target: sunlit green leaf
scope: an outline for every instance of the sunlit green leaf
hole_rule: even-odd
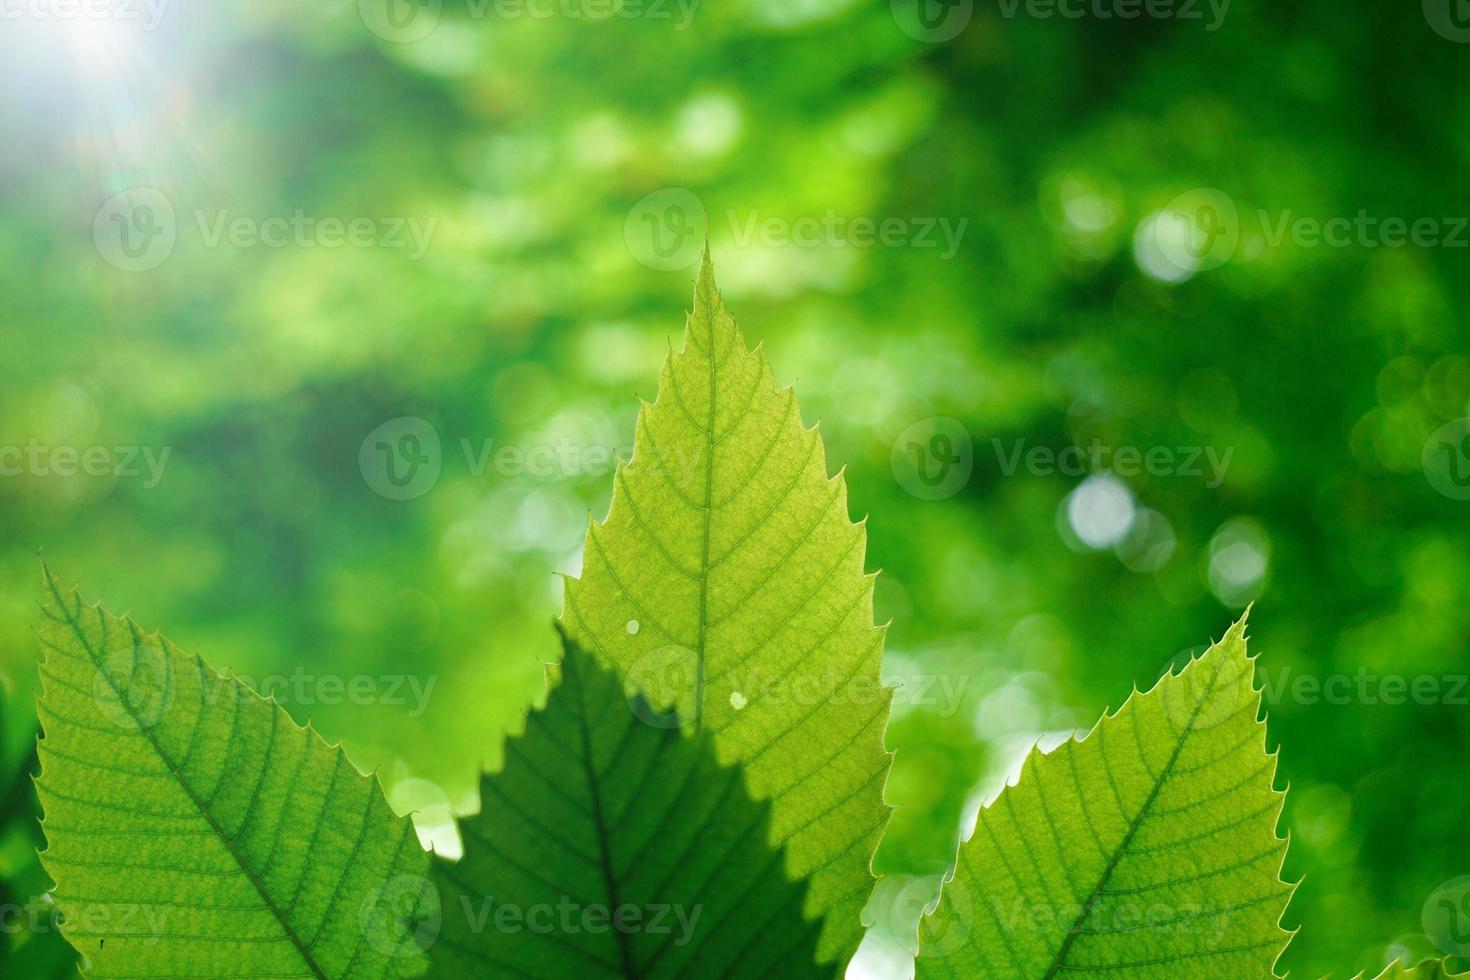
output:
[[[1278,924],[1293,889],[1279,878],[1286,844],[1275,832],[1284,796],[1273,788],[1276,759],[1265,751],[1265,731],[1242,619],[1216,644],[1177,674],[1167,673],[1148,694],[1134,693],[1117,713],[1102,719],[1084,739],[1067,741],[1048,754],[1033,750],[1016,781],[981,812],[972,838],[961,846],[955,875],[946,883],[937,911],[921,923],[918,978],[966,977],[1051,978],[1066,974],[1176,980],[1180,977],[1268,977],[1291,936]]]
[[[97,977],[372,977],[420,975],[427,965],[417,937],[416,907],[429,890],[427,860],[409,823],[392,813],[374,780],[361,776],[341,752],[233,679],[224,677],[163,639],[59,589],[48,573],[40,641],[43,648],[39,793],[48,845],[42,861],[54,880],[65,936],[81,951]]]
[[[820,435],[804,426],[793,390],[778,388],[761,350],[750,351],[718,292],[707,252],[701,265],[682,348],[665,359],[657,400],[641,407],[632,459],[617,470],[609,515],[588,528],[581,579],[567,581],[565,623],[577,639],[617,668],[661,707],[677,706],[685,717],[712,733],[720,761],[743,764],[753,796],[773,801],[773,839],[786,848],[788,871],[811,880],[807,912],[826,919],[818,952],[823,961],[846,960],[860,939],[860,912],[872,888],[870,862],[889,815],[882,795],[890,758],[882,745],[891,694],[878,683],[884,631],[872,624],[872,577],[864,572],[865,529],[849,520],[844,479],[828,474]]]

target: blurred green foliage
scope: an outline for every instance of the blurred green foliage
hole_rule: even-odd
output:
[[[1449,235],[1470,155],[1470,49],[1433,30],[1417,5],[1235,2],[1216,31],[1203,20],[1037,17],[986,3],[951,41],[918,41],[885,2],[757,0],[697,5],[692,19],[521,17],[447,0],[434,30],[409,43],[375,34],[350,0],[171,5],[154,31],[131,24],[5,23],[0,34],[0,447],[142,447],[167,460],[159,477],[73,474],[57,457],[0,478],[0,659],[11,694],[8,773],[29,738],[38,547],[62,574],[247,678],[281,677],[277,698],[383,775],[393,797],[443,842],[447,809],[475,807],[475,777],[541,690],[540,662],[556,655],[557,571],[574,572],[586,519],[604,513],[612,479],[591,447],[628,451],[639,393],[651,397],[666,338],[678,336],[693,266],[651,269],[640,223],[678,187],[701,201],[728,302],[822,431],[868,524],[891,675],[910,679],[888,737],[898,754],[888,796],[900,809],[878,859],[887,880],[870,908],[889,955],[950,860],[959,834],[1029,741],[1086,725],[1257,601],[1251,627],[1265,677],[1454,676],[1470,672],[1470,504],[1435,491],[1420,465],[1431,432],[1470,413],[1466,252],[1449,246],[1337,247],[1268,237],[1279,216],[1434,218]],[[1438,883],[1465,873],[1467,706],[1294,696],[1266,698],[1290,793],[1288,878],[1304,878],[1287,920],[1304,926],[1280,966],[1304,977],[1374,969],[1399,952],[1431,954],[1420,911]],[[426,249],[210,242],[219,216],[412,219],[433,230]],[[1230,463],[1219,483],[1180,473],[1086,477],[1004,465],[1019,440],[1029,447],[1209,447]],[[1239,246],[1218,269],[1175,269],[1159,259],[1160,209],[1193,188],[1219,188],[1239,211]],[[833,240],[793,245],[745,228],[826,216],[966,223],[957,251]],[[431,491],[404,501],[376,493],[368,434],[399,417],[422,417],[439,437],[441,472]],[[923,500],[893,445],[912,424],[954,418],[973,445],[973,472],[952,497]],[[175,213],[177,244],[157,268],[130,272],[106,243],[113,195],[143,186],[161,191]],[[575,461],[540,472],[508,455],[475,472],[486,439],[494,450],[568,446]],[[320,679],[372,678],[348,697]]]

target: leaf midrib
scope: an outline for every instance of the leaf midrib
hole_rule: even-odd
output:
[[[1066,957],[1080,932],[1080,926],[1085,921],[1139,829],[1166,781],[1167,781],[1188,738],[1194,731],[1194,724],[1204,704],[1211,695],[1222,670],[1217,665],[1203,695],[1198,699],[1189,719],[1168,760],[1156,778],[1153,787],[1109,859],[1094,888],[1079,910],[1043,979],[1052,980],[1064,966]],[[1134,724],[1137,723],[1135,704]],[[1147,761],[1140,755],[1141,761]]]
[[[592,811],[590,815],[597,833],[599,863],[608,897],[609,908],[616,910],[623,907],[613,865],[606,816],[602,801],[599,780],[593,762],[591,735],[588,725],[588,707],[586,703],[586,684],[575,658],[564,658],[570,667],[576,687],[579,707],[578,716],[582,754],[582,762],[591,800]],[[615,926],[613,930],[624,975],[632,980],[642,976],[635,966],[627,935]]]
[[[319,980],[330,980],[329,976],[316,961],[281,909],[245,862],[230,837],[216,820],[151,730],[133,710],[131,702],[104,668],[96,652],[57,588],[55,581],[48,576],[48,588],[73,634],[86,653],[89,661],[106,682],[135,723],[138,729],[164,763],[236,864],[275,918],[305,964]],[[106,633],[105,621],[99,608],[99,622]],[[79,595],[76,603],[81,607]]]
[[[702,535],[699,584],[698,629],[696,644],[695,709],[694,727],[696,732],[701,728],[704,712],[706,665],[706,648],[708,625],[708,606],[713,490],[713,459],[716,443],[715,434],[718,365],[715,352],[714,309],[719,296],[714,284],[710,281],[708,288],[710,295],[701,298],[705,300],[704,315],[708,348],[703,351],[709,362],[708,403],[706,425],[703,433],[705,444],[705,473],[702,515]],[[738,334],[730,340],[732,345],[740,342]],[[693,330],[686,344],[692,341]]]

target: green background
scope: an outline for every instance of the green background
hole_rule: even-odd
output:
[[[475,806],[474,777],[541,691],[540,662],[556,656],[557,572],[575,572],[586,520],[606,512],[609,451],[629,452],[638,395],[652,398],[661,357],[680,332],[704,221],[728,304],[823,431],[832,467],[846,465],[854,517],[867,513],[881,619],[892,619],[885,673],[906,680],[889,734],[897,815],[883,847],[864,976],[907,971],[902,940],[974,813],[1032,741],[1085,727],[1256,602],[1251,620],[1292,835],[1286,877],[1303,879],[1286,923],[1302,927],[1280,965],[1296,976],[1341,975],[1436,951],[1420,915],[1436,885],[1470,872],[1466,835],[1470,612],[1470,503],[1437,491],[1421,461],[1431,432],[1470,413],[1465,173],[1470,162],[1470,44],[1417,5],[1237,2],[1190,17],[1070,17],[985,2],[952,39],[929,39],[904,1],[728,0],[600,18],[597,0],[559,0],[552,17],[460,0],[422,6],[417,40],[386,29],[375,1],[178,3],[158,23],[8,18],[0,34],[0,447],[168,451],[161,476],[68,474],[57,460],[0,475],[0,664],[6,692],[7,771],[16,773],[30,736],[39,548],[60,577],[245,677],[286,676],[277,698],[382,775],[396,806],[421,808],[423,832],[452,848],[446,812]],[[375,220],[373,245],[330,247],[322,235],[276,247],[211,234],[222,216],[254,222],[296,216]],[[411,500],[386,497],[374,430],[398,447],[405,417],[422,419],[439,440],[437,481]],[[1169,452],[1158,473],[1063,473],[1006,461],[1017,449],[1094,443]],[[1433,219],[1438,244],[1357,239],[1342,247],[1273,232],[1282,220],[1355,218]],[[129,268],[111,214],[135,218],[141,187],[168,201],[176,242],[156,268]],[[1290,685],[1333,677],[1434,678],[1439,695],[1395,705],[1351,686],[1340,704]],[[15,828],[0,848],[0,872],[23,901],[37,890],[29,835]],[[947,497],[930,499],[917,465],[959,467]],[[432,229],[422,253],[395,245],[397,218]],[[1229,461],[1222,481],[1184,465],[1198,448]],[[869,244],[854,220],[897,219],[887,243]],[[964,229],[953,255],[933,230]]]

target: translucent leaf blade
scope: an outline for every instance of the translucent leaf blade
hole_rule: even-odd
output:
[[[445,911],[443,932],[434,951],[436,975],[448,978],[482,975],[545,977],[654,978],[721,976],[729,978],[809,978],[829,975],[814,962],[818,925],[802,918],[803,886],[785,879],[780,853],[766,843],[770,808],[747,797],[738,769],[718,765],[708,735],[686,737],[669,717],[656,714],[640,697],[627,698],[617,676],[574,646],[569,647],[545,709],[530,715],[525,733],[507,743],[505,767],[482,781],[482,813],[461,822],[466,851],[460,863],[434,862]]]
[[[82,952],[93,975],[113,977],[373,977],[422,975],[428,962],[418,940],[417,907],[429,904],[427,860],[409,823],[392,813],[375,782],[357,772],[341,752],[233,679],[225,678],[168,642],[58,589],[48,573],[42,626],[40,779],[36,783],[48,846],[41,856],[65,922],[62,933]]]
[[[955,875],[945,886],[938,910],[921,923],[917,977],[990,976],[1045,978],[1084,973],[1162,980],[1182,976],[1268,977],[1291,936],[1278,925],[1293,888],[1279,879],[1286,843],[1275,832],[1284,796],[1273,788],[1276,757],[1268,755],[1242,620],[1205,654],[1176,674],[1166,674],[1147,695],[1135,692],[1115,715],[1103,718],[1083,740],[1069,740],[1049,754],[1032,751],[1019,777],[980,813],[975,833],[960,849]]]
[[[861,935],[860,912],[872,887],[871,859],[889,815],[882,794],[890,757],[882,745],[891,696],[878,682],[884,632],[872,624],[872,577],[864,572],[865,529],[849,520],[843,477],[829,476],[819,434],[803,425],[793,390],[779,388],[761,351],[750,351],[716,289],[708,253],[702,263],[682,349],[670,354],[663,367],[657,400],[640,410],[632,459],[617,471],[609,516],[588,528],[581,579],[567,581],[565,624],[575,637],[665,707],[673,706],[713,733],[720,760],[744,764],[753,795],[773,801],[773,839],[786,848],[791,874],[812,879],[807,914],[825,918],[821,958],[845,962]]]

